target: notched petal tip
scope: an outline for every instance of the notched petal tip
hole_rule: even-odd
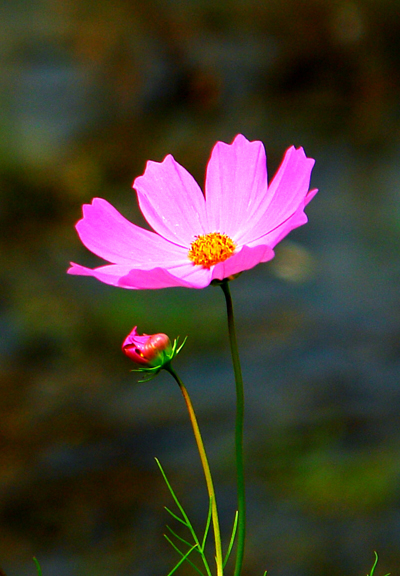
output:
[[[299,146],[301,147],[295,148],[293,145],[289,150],[293,148],[298,157],[298,160],[302,160],[306,162],[310,167],[311,168],[313,167],[315,163],[315,159],[307,156],[307,155],[303,147]]]
[[[256,140],[252,141],[248,140],[245,136],[241,134],[237,134],[233,139],[231,143],[220,141],[216,142],[212,149],[211,156],[218,154],[218,152],[223,152],[230,153],[238,151],[248,146],[255,145],[261,145],[263,146],[262,142]]]
[[[144,172],[140,175],[135,178],[133,182],[132,188],[139,192],[136,187],[141,185],[142,181],[146,179],[149,175],[157,179],[157,172],[164,166],[168,166],[169,163],[175,167],[181,167],[175,159],[172,154],[167,154],[162,161],[147,160]]]
[[[232,142],[232,144],[239,142],[243,142],[247,143],[252,142],[248,140],[243,134],[239,133],[234,138]]]
[[[83,217],[84,217],[94,209],[101,208],[102,208],[109,205],[108,201],[102,198],[96,197],[94,197],[91,202],[92,203],[83,204],[82,209]]]

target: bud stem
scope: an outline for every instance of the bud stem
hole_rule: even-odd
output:
[[[223,576],[223,565],[221,539],[220,533],[218,513],[214,488],[211,473],[202,438],[193,406],[186,388],[169,362],[164,367],[173,377],[179,385],[187,407],[192,426],[198,449],[201,460],[206,482],[208,493],[211,503],[211,510],[215,544],[215,548],[217,571],[217,576]]]

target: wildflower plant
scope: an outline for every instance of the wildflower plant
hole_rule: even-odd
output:
[[[159,461],[156,461],[180,514],[176,514],[167,508],[168,513],[188,530],[188,540],[169,527],[165,537],[179,555],[179,560],[170,572],[170,576],[183,564],[188,564],[202,576],[212,576],[214,569],[205,555],[205,546],[211,526],[213,530],[217,576],[223,576],[225,567],[233,548],[236,555],[234,576],[242,574],[246,535],[246,509],[243,454],[244,388],[236,332],[233,306],[229,284],[241,273],[273,258],[275,246],[293,229],[306,223],[305,207],[318,191],[309,187],[314,160],[306,156],[303,149],[289,147],[275,176],[268,182],[265,150],[261,142],[248,140],[240,133],[230,145],[219,141],[213,148],[207,168],[204,193],[191,175],[169,155],[161,162],[148,161],[144,174],[135,179],[133,186],[137,193],[140,209],[153,231],[146,230],[128,221],[106,199],[94,198],[91,204],[83,206],[83,217],[75,226],[83,245],[108,263],[93,269],[72,263],[68,271],[72,275],[91,276],[104,283],[127,289],[156,289],[178,286],[198,289],[213,285],[220,286],[225,297],[230,347],[235,379],[236,397],[235,443],[237,490],[237,509],[227,547],[223,552],[215,489],[196,415],[187,390],[171,363],[184,346],[172,341],[165,334],[139,335],[136,326],[123,342],[122,348],[125,354],[134,361],[144,381],[150,380],[162,370],[168,371],[180,387],[189,415],[203,468],[209,499],[209,508],[203,534],[197,534],[170,483]],[[196,563],[195,554],[200,557],[202,568]]]

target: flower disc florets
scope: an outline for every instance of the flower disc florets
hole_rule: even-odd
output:
[[[190,250],[188,254],[189,258],[194,264],[202,266],[204,268],[209,269],[213,266],[228,259],[234,253],[236,246],[229,236],[217,232],[213,232],[205,235],[197,235],[195,240],[191,244]]]

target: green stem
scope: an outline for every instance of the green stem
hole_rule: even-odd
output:
[[[202,464],[211,505],[211,510],[215,543],[215,548],[217,571],[217,576],[223,576],[223,564],[221,540],[217,507],[215,493],[211,473],[202,438],[195,413],[188,393],[180,378],[170,364],[163,366],[173,377],[179,385],[187,407],[197,445]]]
[[[235,444],[236,454],[237,489],[238,503],[238,522],[237,537],[236,560],[234,576],[240,576],[243,562],[245,542],[246,524],[245,488],[244,481],[243,444],[244,404],[244,394],[243,381],[240,363],[236,333],[232,301],[228,281],[230,280],[226,279],[221,282],[221,287],[224,293],[226,301],[230,347],[235,377],[237,402],[236,409]]]

